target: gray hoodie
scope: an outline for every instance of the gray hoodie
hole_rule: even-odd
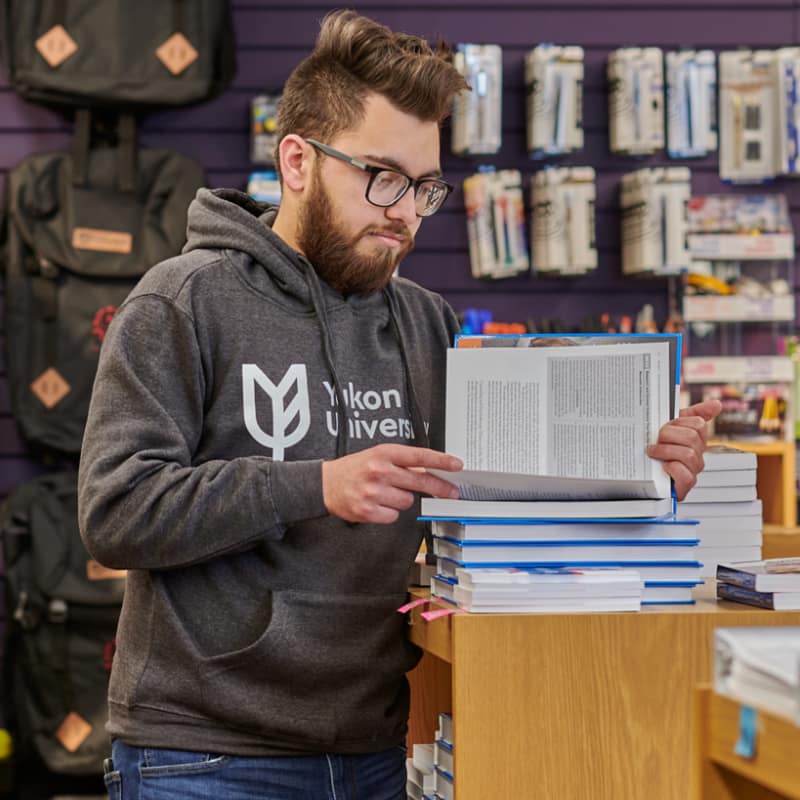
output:
[[[102,564],[129,570],[109,693],[109,732],[132,745],[251,755],[327,752],[366,753],[403,743],[409,693],[404,673],[415,665],[419,652],[407,639],[404,619],[396,610],[405,600],[408,568],[420,545],[417,503],[393,525],[350,524],[327,514],[322,498],[321,462],[380,443],[422,444],[442,450],[445,351],[458,327],[452,311],[440,297],[404,279],[393,279],[385,292],[344,298],[318,279],[310,264],[269,230],[275,212],[232,190],[200,191],[190,208],[188,241],[183,254],[151,269],[117,312],[103,345],[83,444],[79,482],[80,526],[87,548]]]

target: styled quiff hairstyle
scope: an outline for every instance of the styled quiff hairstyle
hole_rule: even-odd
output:
[[[353,129],[364,117],[366,96],[371,93],[382,95],[400,110],[426,122],[441,122],[449,115],[454,94],[469,87],[465,80],[452,64],[450,50],[441,44],[436,51],[422,38],[409,34],[394,32],[387,27],[349,10],[331,12],[324,18],[314,51],[293,70],[286,83],[278,108],[275,162],[280,171],[278,148],[284,137],[292,133],[329,143],[341,131]]]

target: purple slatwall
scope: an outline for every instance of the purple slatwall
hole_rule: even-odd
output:
[[[540,41],[582,45],[586,51],[585,118],[587,133],[584,151],[559,163],[593,165],[598,173],[597,226],[601,265],[594,275],[572,280],[523,277],[490,284],[470,278],[461,195],[458,191],[445,210],[422,226],[416,251],[403,265],[402,273],[443,293],[456,309],[474,306],[491,307],[497,319],[522,320],[544,316],[559,317],[574,326],[590,313],[632,314],[645,302],[653,302],[662,321],[666,305],[666,282],[621,278],[619,267],[619,222],[617,196],[620,175],[639,166],[684,163],[692,166],[694,193],[729,191],[718,179],[715,157],[696,162],[669,162],[665,157],[636,159],[613,156],[608,152],[605,65],[609,51],[620,45],[658,45],[670,50],[684,46],[733,49],[741,45],[775,47],[798,42],[799,0],[506,0],[500,5],[478,0],[429,0],[424,4],[398,6],[393,0],[375,0],[356,9],[387,24],[432,38],[440,36],[449,41],[496,42],[504,47],[503,149],[497,157],[485,160],[499,167],[518,167],[528,176],[536,166],[524,156],[523,63],[525,51]],[[261,0],[234,0],[240,71],[232,87],[223,96],[196,108],[159,113],[146,119],[141,137],[145,145],[176,148],[202,161],[212,186],[244,186],[249,170],[247,120],[250,96],[258,91],[279,89],[292,67],[308,52],[318,29],[318,20],[332,7],[306,0],[278,3]],[[4,75],[0,75],[0,183],[13,165],[31,152],[64,147],[69,140],[69,126],[61,115],[23,102],[11,93]],[[42,470],[19,437],[10,414],[4,359],[0,354],[0,497]],[[457,185],[479,163],[451,156],[446,138],[442,158],[445,174]],[[784,180],[768,190],[788,192],[796,228],[800,219],[800,189]]]

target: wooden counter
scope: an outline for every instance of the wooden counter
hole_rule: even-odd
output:
[[[638,613],[452,615],[427,623],[419,617],[420,609],[412,611],[412,640],[427,650],[422,662],[412,674],[411,742],[433,742],[437,713],[449,710],[454,716],[456,800],[486,800],[497,797],[580,800],[686,800],[690,795],[692,759],[692,694],[696,684],[710,681],[712,630],[719,626],[800,624],[800,612],[774,612],[713,599],[713,582],[699,589],[697,605],[649,607]]]

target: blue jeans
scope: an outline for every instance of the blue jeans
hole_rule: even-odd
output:
[[[113,744],[111,761],[107,763],[105,781],[110,800],[249,800],[406,800],[405,748],[399,746],[375,754],[359,755],[325,755],[286,757],[243,757],[175,750],[130,747],[117,739]]]

